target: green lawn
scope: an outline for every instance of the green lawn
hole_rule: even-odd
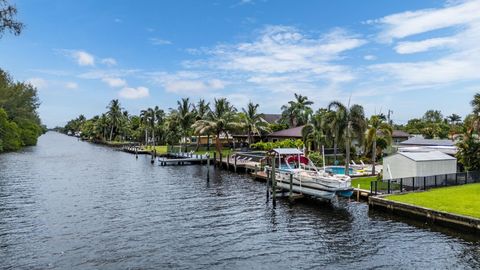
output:
[[[166,154],[167,152],[167,147],[166,145],[163,145],[159,146],[155,146],[156,152],[158,154]],[[150,151],[154,148],[151,146],[144,146],[143,149]]]
[[[376,177],[374,176],[372,177],[366,177],[352,178],[352,180],[351,184],[353,188],[357,188],[359,183],[361,189],[370,190],[371,181],[375,181],[376,179]]]
[[[470,184],[458,186],[438,188],[423,192],[403,194],[399,195],[393,195],[386,197],[387,199],[424,207],[440,211],[480,218],[480,183]]]

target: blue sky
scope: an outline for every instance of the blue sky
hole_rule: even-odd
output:
[[[82,113],[89,117],[103,112],[110,99],[119,98],[123,107],[136,115],[142,108],[157,105],[166,110],[175,106],[177,99],[189,96],[195,101],[201,98],[227,97],[240,109],[250,100],[260,104],[264,113],[279,113],[281,107],[297,93],[305,95],[315,102],[314,108],[324,107],[332,100],[362,104],[368,114],[393,110],[393,121],[404,124],[409,118],[420,117],[427,109],[439,109],[446,115],[453,113],[465,115],[470,111],[469,101],[480,86],[480,1],[284,1],[262,0],[202,1],[135,1],[11,0],[19,10],[18,18],[28,26],[19,37],[6,34],[0,41],[0,67],[8,71],[18,80],[26,80],[37,86],[41,100],[40,117],[50,127],[63,124]]]

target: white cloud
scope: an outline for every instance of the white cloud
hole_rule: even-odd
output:
[[[126,86],[126,81],[123,79],[115,77],[105,77],[101,79],[101,80],[106,83],[111,87],[122,87]]]
[[[168,40],[159,38],[151,38],[149,39],[151,43],[151,44],[156,45],[168,45],[172,44],[172,42]]]
[[[28,83],[32,85],[38,89],[42,89],[46,87],[48,84],[46,80],[42,78],[38,77],[35,77],[28,79],[27,82]]]
[[[397,53],[402,54],[409,54],[427,51],[432,48],[444,47],[450,45],[457,43],[457,40],[454,38],[431,38],[426,40],[410,42],[410,41],[403,42],[399,42],[397,46],[394,48]]]
[[[473,1],[466,1],[459,4],[436,9],[427,9],[415,11],[408,11],[387,16],[377,20],[370,20],[369,23],[381,25],[382,30],[379,35],[379,40],[386,42],[390,42],[394,39],[399,39],[414,35],[444,28],[463,25],[480,19],[480,0],[475,0]]]
[[[149,96],[149,89],[145,87],[141,86],[136,88],[130,87],[126,87],[122,89],[119,93],[119,96],[123,98],[130,99],[137,99],[144,98]]]
[[[101,63],[105,65],[111,67],[109,66],[113,66],[117,65],[117,61],[113,58],[105,58],[101,60]]]
[[[77,63],[81,66],[93,66],[95,63],[94,56],[84,51],[74,51],[73,53],[72,51],[72,56],[76,59]]]
[[[76,89],[78,88],[78,84],[75,82],[66,82],[65,85],[66,88],[71,89]]]
[[[210,91],[223,89],[228,83],[220,79],[210,78],[205,78],[206,75],[194,72],[182,71],[184,72],[170,73],[162,72],[152,73],[151,78],[153,82],[160,85],[165,88],[166,92],[191,94],[194,93],[198,94]]]
[[[371,61],[375,60],[378,58],[374,55],[366,55],[362,58],[364,58],[364,60]]]

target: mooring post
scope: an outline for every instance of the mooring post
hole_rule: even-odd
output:
[[[234,162],[234,171],[236,174],[237,170],[237,159],[238,155],[236,154],[235,153]]]
[[[138,158],[138,149],[139,148],[135,147],[135,156],[137,160]]]
[[[275,157],[272,157],[272,193],[273,207],[277,206],[276,205],[276,181],[275,176],[276,178],[275,171]]]
[[[209,181],[210,167],[210,160],[208,152],[206,155],[207,161],[207,182]]]
[[[224,167],[223,166],[223,159],[221,151],[219,154],[219,159],[220,163],[218,164],[220,164],[220,168]]]
[[[154,164],[154,154],[152,150],[151,153],[151,164]]]
[[[270,202],[269,201],[269,194],[270,190],[269,192],[270,186],[269,188],[270,184],[270,171],[267,167],[266,172],[266,182],[267,180],[266,185],[266,203]]]
[[[359,202],[360,198],[360,184],[358,184],[357,187],[357,202]]]

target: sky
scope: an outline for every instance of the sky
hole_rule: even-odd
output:
[[[395,123],[405,123],[408,119],[422,116],[427,109],[440,109],[445,116],[455,113],[465,116],[471,111],[469,102],[480,87],[480,0],[460,1],[407,0],[403,1],[353,0],[321,1],[252,0],[210,1],[82,0],[9,0],[18,7],[18,19],[27,26],[19,37],[6,33],[0,40],[0,67],[8,72],[17,80],[30,82],[37,87],[41,104],[39,111],[42,121],[49,127],[60,126],[81,114],[90,117],[104,112],[110,100],[118,98],[124,108],[132,114],[138,114],[140,110],[157,105],[166,110],[175,106],[178,99],[189,96],[194,103],[201,98],[211,101],[215,98],[226,97],[239,109],[251,101],[259,104],[263,113],[280,113],[280,107],[292,99],[295,93],[305,95],[314,102],[314,109],[327,106],[333,100],[364,106],[367,115],[393,111],[392,118]]]

